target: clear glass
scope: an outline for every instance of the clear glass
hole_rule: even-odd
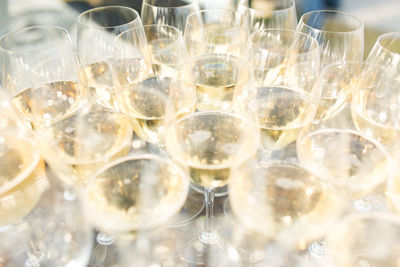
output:
[[[245,52],[249,35],[249,31],[246,17],[235,11],[220,9],[211,9],[209,10],[203,10],[190,14],[187,19],[187,22],[184,34],[184,38],[188,51],[190,57],[206,54],[227,54],[234,55],[241,58]]]
[[[199,6],[197,0],[167,0],[169,1],[161,0],[143,0],[141,12],[141,17],[144,25],[149,25],[153,24],[162,25],[167,25],[175,27],[184,33],[185,29],[186,21],[189,15],[190,14],[199,10]]]
[[[80,84],[79,70],[80,66],[77,55],[71,40],[66,30],[55,26],[33,26],[6,34],[0,40],[1,74],[0,78],[3,89],[12,106],[22,119],[30,122],[36,128],[49,125],[66,117],[79,108],[81,100],[85,98],[87,91],[85,87]]]
[[[352,94],[356,89],[362,69],[362,62],[358,61],[343,61],[341,62],[334,63],[325,67],[318,76],[316,82],[315,86],[319,87],[321,92],[321,97],[318,104],[318,108],[315,117],[316,121],[329,119],[339,113],[351,102]]]
[[[194,57],[187,63],[185,73],[186,77],[196,86],[197,102],[196,107],[196,111],[218,110],[225,111],[232,111],[234,107],[233,108],[234,99],[239,96],[246,85],[252,82],[252,66],[247,62],[237,57],[226,54],[206,54]]]
[[[280,245],[286,250],[291,250],[294,254],[298,251],[303,251],[310,242],[325,235],[329,228],[330,224],[335,222],[342,213],[342,205],[340,197],[333,187],[317,176],[310,172],[295,159],[284,154],[275,153],[268,162],[255,158],[238,165],[233,168],[229,182],[229,200],[233,213],[238,221],[252,236],[248,243],[262,242],[266,248],[271,244],[271,249],[279,249],[275,246]],[[296,147],[289,148],[296,153]],[[250,256],[253,251],[249,251]],[[253,259],[249,257],[248,261]]]
[[[123,239],[134,239],[137,233],[143,231],[148,231],[166,225],[171,218],[178,213],[184,204],[189,190],[189,179],[186,173],[176,164],[169,160],[155,155],[147,154],[124,157],[110,163],[101,168],[90,180],[85,187],[83,194],[85,210],[93,224],[98,228],[107,233],[112,234]]]
[[[80,198],[66,198],[63,193],[66,187],[47,169],[37,146],[37,140],[5,114],[2,109],[1,141],[0,146],[1,153],[0,196],[0,245],[0,255],[1,263],[5,266],[87,266],[93,242],[93,233],[82,210]]]
[[[266,1],[260,0],[240,0],[237,8],[238,12],[248,17],[249,26],[251,33],[264,29],[273,28],[280,29],[284,29],[295,30],[297,25],[297,18],[295,0],[270,0]]]
[[[399,72],[400,66],[398,59],[399,55],[400,57],[400,32],[389,32],[391,33],[386,33],[379,36],[377,40],[365,61],[369,64],[386,65],[386,67],[391,68],[395,71]]]
[[[317,175],[334,186],[346,201],[359,211],[368,210],[372,208],[368,201],[368,194],[382,184],[394,174],[394,162],[384,146],[372,137],[361,133],[356,130],[350,114],[344,112],[328,120],[321,121],[302,130],[297,141],[297,151],[300,162],[312,173]]]
[[[261,156],[267,159],[271,151],[281,149],[296,140],[300,129],[312,122],[317,108],[321,89],[314,86],[315,80],[319,72],[319,60],[318,45],[314,39],[304,34],[298,34],[289,30],[267,29],[255,33],[251,35],[247,57],[254,67],[254,82],[247,91],[247,97],[239,97],[234,105],[254,113],[261,130]]]
[[[177,162],[187,170],[190,174],[191,181],[196,184],[204,187],[204,193],[206,205],[206,215],[203,228],[200,233],[194,233],[192,227],[189,227],[186,239],[189,237],[189,241],[182,240],[184,249],[188,253],[182,252],[187,261],[194,263],[200,263],[204,260],[205,252],[220,249],[220,235],[214,230],[213,214],[215,190],[227,184],[230,174],[230,170],[231,166],[248,158],[254,154],[258,144],[257,140],[258,138],[257,131],[253,123],[242,116],[231,113],[216,111],[209,111],[207,112],[198,112],[184,117],[174,123],[169,129],[166,136],[166,146],[168,154]],[[195,253],[197,242],[201,242],[202,250]],[[198,235],[193,238],[193,233]]]
[[[398,152],[400,136],[400,126],[399,122],[400,110],[400,93],[399,89],[400,83],[400,76],[398,71],[392,68],[387,64],[383,65],[366,63],[364,66],[357,87],[353,93],[351,108],[353,120],[358,130],[367,135],[372,136],[385,146],[388,151],[396,156]]]
[[[130,29],[143,27],[139,14],[132,8],[120,6],[105,6],[91,9],[80,14],[77,20],[78,24],[77,35],[77,48],[82,67],[81,72],[83,76],[81,82],[89,87],[90,92],[104,106],[117,110],[119,109],[116,99],[112,70],[112,65],[119,65],[120,62],[114,58],[114,38],[123,32]]]
[[[118,36],[114,41],[116,58],[119,58],[127,64],[124,69],[115,69],[115,75],[120,84],[118,88],[121,110],[132,118],[135,131],[141,138],[150,143],[163,145],[166,127],[177,117],[181,117],[194,111],[196,98],[194,85],[183,74],[183,66],[187,59],[187,55],[181,34],[177,29],[170,26],[146,25],[144,37],[136,28],[125,32]],[[138,63],[135,67],[132,63],[133,56]]]
[[[398,217],[387,213],[361,213],[348,216],[342,222],[331,229],[327,239],[327,246],[328,259],[332,266],[342,267],[353,266],[382,266],[393,267],[398,266],[400,259],[397,249],[400,245],[398,237],[400,233],[400,221]]]
[[[364,24],[362,20],[352,15],[337,11],[319,10],[308,12],[302,16],[297,27],[297,31],[310,35],[316,39],[320,48],[321,62],[321,66],[325,66],[333,63],[337,61],[360,61],[363,59],[364,47]]]
[[[49,165],[58,176],[67,184],[82,187],[97,170],[109,162],[116,159],[127,155],[130,151],[133,128],[130,120],[127,116],[109,109],[95,102],[87,101],[79,110],[69,117],[64,119],[38,131],[38,135],[40,135],[40,146],[42,153]]]

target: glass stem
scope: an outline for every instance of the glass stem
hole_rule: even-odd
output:
[[[213,219],[213,211],[214,205],[215,189],[213,188],[206,188],[208,187],[204,188],[204,192],[206,208],[206,215],[205,219],[204,228],[199,238],[203,243],[210,244],[218,242],[219,238],[217,234],[214,230]]]

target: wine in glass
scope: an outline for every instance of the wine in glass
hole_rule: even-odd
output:
[[[178,213],[184,204],[189,190],[189,180],[186,173],[177,165],[171,161],[156,155],[147,154],[124,157],[111,162],[102,167],[87,183],[83,193],[85,209],[90,219],[97,228],[106,233],[124,239],[135,239],[138,233],[148,231],[166,225],[171,218]]]
[[[371,192],[394,174],[393,162],[391,157],[383,145],[372,137],[357,131],[349,115],[343,113],[343,116],[336,116],[328,120],[319,122],[303,129],[297,141],[297,150],[299,159],[310,172],[318,175],[337,188],[349,203],[353,203],[353,207],[357,210],[370,210],[373,208],[367,196]]]
[[[25,28],[4,35],[0,40],[0,51],[2,62],[1,83],[12,106],[23,119],[30,122],[35,128],[46,126],[65,118],[79,108],[81,100],[86,97],[86,89],[80,82],[79,72],[80,66],[79,61],[71,40],[66,30],[55,26],[47,26],[43,25]]]
[[[277,154],[267,162],[255,158],[238,165],[233,169],[229,183],[229,202],[235,217],[253,238],[248,241],[253,243],[261,239],[265,247],[271,246],[271,249],[277,249],[278,244],[291,251],[304,251],[308,244],[318,238],[324,236],[330,225],[337,220],[342,210],[342,204],[339,196],[333,187],[309,171],[295,159]],[[252,261],[250,256],[246,261]],[[252,251],[248,251],[249,255],[252,255]]]
[[[321,97],[318,104],[318,108],[315,117],[315,121],[328,119],[339,113],[351,102],[352,92],[356,89],[358,81],[362,68],[362,62],[354,61],[343,61],[331,64],[325,67],[321,72],[317,78],[315,86],[319,87],[321,92]]]
[[[365,63],[362,72],[353,94],[351,106],[351,112],[354,123],[357,129],[368,136],[371,136],[380,142],[388,151],[396,156],[399,146],[399,138],[400,130],[398,121],[400,104],[398,89],[400,82],[399,72],[394,68],[392,68],[388,65],[384,65]]]
[[[34,137],[28,133],[24,127],[20,127],[5,116],[2,116],[1,142],[0,147],[1,152],[0,197],[0,237],[2,241],[0,245],[0,260],[6,266],[86,266],[89,258],[93,241],[92,230],[88,224],[81,208],[79,198],[65,199],[63,193],[65,185],[55,178],[53,174],[46,170],[45,165]]]
[[[317,108],[321,89],[313,85],[319,72],[319,62],[318,45],[312,37],[304,34],[297,34],[293,31],[278,29],[267,29],[252,34],[247,56],[254,67],[254,84],[249,84],[254,88],[250,88],[250,95],[246,98],[237,98],[241,103],[235,105],[254,113],[261,130],[261,156],[268,158],[271,151],[279,150],[296,140],[300,129],[312,122]]]
[[[109,108],[119,110],[116,98],[115,85],[113,79],[112,65],[118,65],[122,63],[116,58],[114,58],[114,38],[123,32],[130,29],[143,26],[138,12],[131,8],[120,6],[106,6],[91,9],[80,14],[77,20],[78,24],[77,39],[77,49],[82,66],[81,73],[82,75],[81,82],[89,87],[91,94],[95,96],[99,102]],[[131,64],[135,64],[134,59]]]
[[[206,204],[206,215],[204,227],[200,232],[195,231],[190,227],[187,228],[189,240],[182,240],[181,249],[182,256],[189,262],[196,263],[204,263],[205,253],[212,251],[219,251],[221,238],[214,228],[213,221],[214,194],[216,189],[227,184],[230,176],[230,169],[233,164],[240,162],[248,158],[254,154],[258,144],[257,140],[258,134],[254,124],[243,116],[231,113],[218,111],[208,111],[206,112],[198,112],[184,117],[174,123],[169,129],[166,136],[166,147],[169,155],[189,172],[192,183],[199,185],[204,187],[204,193]],[[196,251],[196,244],[202,247],[201,252]],[[193,237],[193,233],[198,235]]]
[[[182,74],[183,64],[186,60],[187,55],[182,40],[181,34],[177,29],[170,26],[149,25],[145,27],[145,35],[141,37],[141,31],[135,28],[127,31],[121,34],[114,40],[115,52],[116,57],[129,63],[132,57],[138,57],[148,68],[143,68],[139,65],[134,68],[127,67],[124,69],[115,69],[114,72],[119,84],[118,89],[120,92],[118,99],[122,112],[131,117],[134,125],[135,132],[143,139],[152,144],[163,144],[165,129],[175,116],[179,117],[192,112],[194,109],[196,99],[194,86],[188,82],[186,77]],[[142,38],[148,45],[148,51],[138,52],[137,48],[142,42]]]

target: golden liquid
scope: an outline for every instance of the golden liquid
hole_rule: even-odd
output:
[[[16,222],[24,217],[35,207],[39,200],[43,191],[47,189],[48,183],[46,177],[44,161],[40,159],[40,154],[26,141],[19,139],[10,137],[5,139],[5,143],[0,144],[2,152],[0,159],[0,226]]]
[[[311,122],[314,114],[316,105],[312,102],[306,96],[288,88],[279,87],[260,88],[254,108],[258,117],[261,130],[261,141],[263,148],[270,150],[276,150],[284,147],[297,139],[299,130],[306,125]]]
[[[120,114],[101,108],[91,110],[85,117],[74,116],[65,120],[56,123],[46,130],[45,135],[49,140],[42,144],[43,152],[50,158],[46,159],[53,168],[56,173],[68,183],[83,183],[101,167],[113,160],[119,158],[128,154],[130,150],[130,143],[132,135],[132,130],[131,121],[126,117]],[[78,122],[78,119],[82,119],[82,123]],[[82,130],[78,127],[83,124]],[[54,155],[51,159],[50,155]]]
[[[338,201],[326,185],[317,177],[296,165],[281,163],[274,163],[266,166],[256,165],[247,165],[243,166],[235,172],[235,176],[229,186],[229,199],[233,210],[240,221],[244,222],[244,226],[250,231],[261,235],[267,238],[289,238],[284,242],[293,241],[297,244],[303,241],[309,241],[319,236],[323,230],[338,213]]]
[[[235,62],[225,57],[210,57],[205,59],[201,59],[194,63],[194,69],[193,69],[195,81],[197,88],[197,110],[203,111],[208,110],[220,110],[229,111],[231,108],[236,82],[237,84],[238,67]]]
[[[322,97],[319,102],[315,117],[317,119],[325,120],[330,118],[334,116],[340,112],[345,106],[346,103],[351,99],[350,96],[348,97],[335,98],[327,97]]]
[[[16,95],[11,102],[26,120],[30,121],[37,127],[50,124],[60,120],[75,111],[79,106],[80,99],[84,96],[85,90],[83,86],[75,82],[67,81],[60,81],[58,82],[48,83],[36,88],[29,88]]]
[[[115,90],[119,91],[120,86],[124,86],[135,82],[150,74],[151,70],[141,58],[126,58],[124,59],[110,59],[107,61],[102,61],[90,64],[82,68],[81,73],[81,82],[88,86],[91,94],[99,99],[101,104],[112,109],[119,109],[117,96]]]
[[[129,160],[112,166],[96,176],[95,180],[89,184],[86,195],[88,208],[89,213],[93,215],[95,222],[100,229],[114,233],[123,233],[146,229],[150,229],[164,223],[182,207],[186,198],[188,186],[188,182],[181,172],[174,166],[161,161],[151,162],[147,159],[142,159],[138,160]]]
[[[217,112],[209,115],[190,115],[181,120],[167,135],[168,140],[166,141],[168,153],[183,166],[187,166],[193,183],[205,187],[216,188],[226,185],[230,176],[230,168],[233,164],[245,159],[255,153],[257,142],[256,134],[250,124],[235,116]]]
[[[400,136],[400,128],[396,128],[389,125],[382,124],[375,121],[369,118],[364,115],[359,115],[361,114],[358,108],[352,108],[352,118],[354,123],[359,130],[367,135],[371,135],[375,138],[391,152],[395,152],[396,154],[396,149],[399,147],[400,143],[399,144]]]
[[[184,82],[168,77],[149,77],[149,78],[125,88],[122,94],[124,102],[124,112],[132,118],[133,126],[136,134],[145,140],[151,143],[161,143],[163,142],[167,124],[172,121],[174,117],[181,117],[193,112],[195,107],[195,97],[194,88],[182,86]]]
[[[320,130],[313,132],[301,139],[298,145],[298,155],[299,159],[304,165],[329,181],[345,194],[354,199],[361,198],[372,190],[390,176],[392,166],[388,155],[380,146],[354,131],[329,129],[330,130]]]
[[[95,96],[99,99],[101,103],[110,108],[115,108],[116,102],[114,89],[113,82],[113,78],[111,66],[108,62],[103,61],[101,62],[97,62],[86,66],[82,68],[81,73],[85,75],[84,77],[81,77],[81,81],[86,84],[89,88],[90,93]]]

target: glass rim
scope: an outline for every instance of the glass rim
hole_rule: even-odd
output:
[[[100,174],[105,172],[107,170],[124,162],[130,161],[143,160],[154,160],[174,166],[182,175],[184,177],[188,178],[188,176],[184,170],[177,164],[172,160],[158,155],[156,154],[145,153],[143,154],[134,154],[125,156],[114,160],[103,166],[97,171],[93,174],[89,180],[89,182],[97,178]]]
[[[191,1],[184,5],[176,6],[159,6],[152,4],[149,3],[150,0],[144,0],[143,3],[143,5],[147,5],[153,7],[161,9],[176,9],[183,8],[193,5],[195,5],[195,1],[191,0]]]
[[[0,52],[4,52],[8,54],[13,54],[17,55],[30,54],[41,51],[46,50],[65,45],[64,41],[68,42],[72,50],[76,53],[72,40],[67,30],[61,27],[53,25],[36,25],[34,26],[24,27],[24,28],[11,31],[7,33],[0,37]],[[54,43],[53,45],[49,45],[42,47],[30,49],[19,50],[15,50],[8,48],[4,48],[3,42],[9,38],[15,35],[23,33],[25,31],[36,30],[34,29],[39,29],[44,32],[48,32],[48,29],[54,30],[54,32],[60,32],[63,37],[63,41],[59,41]]]
[[[292,33],[292,37],[296,37],[296,35],[302,36],[302,38],[305,38],[309,40],[313,43],[313,47],[312,50],[306,52],[298,53],[298,56],[301,56],[313,53],[318,53],[319,56],[319,46],[317,40],[310,35],[305,33],[299,32],[295,30],[276,28],[267,28],[269,29],[264,29],[256,31],[250,34],[249,39],[249,48],[253,46],[253,42],[254,36],[260,35],[265,33],[268,32],[281,32]]]
[[[243,27],[247,28],[248,27],[247,22],[244,15],[239,13],[238,11],[227,9],[220,8],[216,8],[214,9],[205,9],[190,13],[187,18],[186,22],[185,29],[188,29],[187,25],[190,25],[190,27],[197,28],[205,28],[202,26],[200,27],[195,25],[191,22],[191,18],[196,16],[200,16],[202,20],[202,14],[205,13],[211,13],[209,12],[218,13],[229,13],[234,16],[236,17],[237,16],[243,18],[240,24],[238,25],[232,25],[232,26],[222,30],[230,30]],[[210,29],[212,30],[208,29],[206,30],[211,32],[216,31],[221,31],[221,29],[214,29],[216,30]]]
[[[278,9],[273,9],[271,13],[283,13],[291,9],[294,9],[295,11],[295,1],[293,0],[289,0],[290,3],[289,6]],[[260,12],[260,10],[253,8],[247,6],[243,4],[243,1],[239,1],[239,3],[238,5],[246,8],[251,11],[256,13],[256,14]],[[279,2],[282,0],[277,0],[274,2]]]
[[[312,30],[313,31],[329,33],[342,34],[351,34],[359,31],[363,31],[364,29],[364,24],[363,20],[362,20],[356,16],[346,12],[334,10],[315,10],[306,13],[302,15],[299,21],[299,25],[301,24],[300,23],[306,27],[307,28]],[[326,14],[336,14],[347,18],[351,18],[352,20],[357,22],[360,25],[354,29],[346,31],[334,31],[326,30],[315,28],[311,26],[307,23],[304,20],[309,16],[313,14],[319,14],[317,13],[321,14],[325,13]]]
[[[382,39],[390,37],[395,36],[395,39],[399,41],[399,45],[400,43],[400,32],[390,32],[382,34],[377,38],[376,44],[379,45],[380,48],[392,55],[395,56],[397,55],[400,56],[400,47],[398,52],[396,52],[384,45],[382,43],[383,40]]]
[[[111,5],[113,6],[103,6],[90,9],[83,12],[79,15],[77,19],[78,25],[81,25],[89,28],[104,29],[109,29],[122,27],[133,23],[139,19],[140,21],[140,16],[138,12],[134,9],[129,7],[123,6]],[[120,10],[127,10],[131,12],[135,15],[135,18],[125,23],[120,24],[112,26],[91,25],[86,22],[83,21],[83,17],[84,17],[88,14],[95,12],[107,10],[113,10],[111,9]]]

